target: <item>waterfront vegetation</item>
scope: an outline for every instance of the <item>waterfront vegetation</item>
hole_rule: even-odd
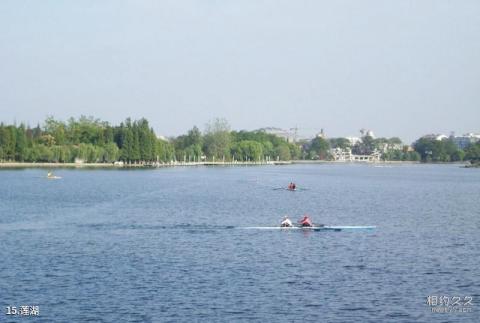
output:
[[[76,161],[109,163],[119,160],[127,161],[154,160],[157,156],[161,156],[162,160],[169,160],[173,155],[173,147],[165,141],[158,139],[149,125],[147,120],[143,119],[136,121],[127,120],[118,126],[112,126],[108,123],[92,118],[82,117],[77,120],[72,118],[65,122],[59,121],[48,117],[43,126],[38,125],[33,129],[22,124],[18,126],[12,125],[0,125],[0,160],[6,161],[29,162],[72,162]]]
[[[331,138],[317,137],[311,140],[292,143],[282,138],[264,131],[232,131],[224,119],[216,119],[207,124],[203,132],[196,125],[184,135],[167,139],[157,137],[146,118],[133,121],[129,118],[115,126],[95,118],[82,116],[78,119],[70,118],[67,122],[56,120],[51,117],[47,118],[42,126],[30,127],[23,124],[17,125],[0,124],[0,161],[21,162],[71,163],[75,162],[98,163],[112,163],[118,161],[129,163],[150,163],[154,162],[169,163],[174,161],[191,162],[214,161],[271,161],[280,160],[285,161],[298,159],[311,160],[332,160],[332,149],[350,150],[353,154],[361,155],[380,154],[382,160],[437,162],[448,162],[468,160],[473,164],[480,163],[480,143],[472,144],[464,150],[460,149],[449,139],[439,140],[428,138],[420,138],[412,146],[404,145],[399,138],[374,138],[370,136],[363,136],[360,141],[353,144],[346,138]]]
[[[78,161],[90,163],[112,163],[116,161],[122,161],[128,163],[141,163],[183,161],[258,161],[267,159],[284,160],[296,159],[300,157],[300,148],[296,145],[285,141],[277,136],[258,131],[231,131],[228,123],[224,120],[218,119],[209,123],[203,133],[195,126],[187,134],[167,140],[158,138],[146,119],[135,120],[127,119],[118,126],[113,126],[106,122],[90,117],[83,116],[78,119],[71,118],[67,122],[59,121],[49,117],[42,126],[38,125],[33,128],[23,125],[8,125],[0,124],[0,161],[21,162],[44,162],[67,163]]]

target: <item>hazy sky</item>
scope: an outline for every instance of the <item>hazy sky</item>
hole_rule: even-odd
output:
[[[379,136],[399,136],[408,142],[426,133],[455,131],[459,134],[469,131],[480,132],[480,1],[404,0],[300,1],[225,0],[183,1],[41,1],[1,0],[0,5],[0,120],[4,122],[25,122],[35,125],[49,115],[62,119],[72,116],[89,115],[117,123],[129,116],[133,118],[146,117],[159,135],[179,135],[196,124],[202,129],[207,121],[215,117],[225,117],[234,129],[254,129],[266,126],[289,128],[298,126],[301,133],[312,134],[324,128],[328,136],[357,135],[360,128],[372,129]]]

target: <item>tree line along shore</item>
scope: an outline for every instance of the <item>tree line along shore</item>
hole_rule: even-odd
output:
[[[92,117],[81,117],[77,119],[71,118],[65,122],[50,117],[46,119],[42,126],[30,127],[23,124],[17,125],[0,124],[0,165],[13,166],[21,164],[37,166],[59,164],[70,166],[83,164],[98,168],[107,164],[132,166],[143,165],[208,164],[249,164],[283,162],[295,160],[326,161],[333,160],[335,151],[347,150],[360,155],[378,154],[381,161],[459,162],[466,161],[476,164],[480,159],[480,143],[475,143],[463,149],[458,148],[451,140],[437,140],[429,138],[419,138],[412,146],[404,145],[399,138],[374,138],[367,135],[362,137],[360,141],[353,144],[346,138],[331,138],[317,137],[311,140],[300,140],[294,143],[264,131],[232,131],[224,119],[216,119],[207,124],[203,132],[198,127],[192,127],[186,134],[168,139],[157,136],[146,119],[134,120],[128,119],[116,126]]]

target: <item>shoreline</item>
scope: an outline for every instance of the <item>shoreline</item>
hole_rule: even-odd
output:
[[[181,162],[163,163],[143,164],[139,163],[135,164],[103,163],[43,163],[21,162],[0,162],[0,169],[31,168],[75,168],[118,169],[141,168],[145,169],[152,168],[174,167],[211,166],[264,166],[304,164],[304,165],[323,164],[349,164],[372,165],[418,165],[423,164],[427,165],[440,164],[445,164],[460,165],[466,167],[470,164],[463,162],[439,163],[424,163],[417,161],[380,161],[370,162],[360,161],[354,162],[336,161],[314,160],[293,160],[291,161],[280,161],[258,162],[241,162],[237,161],[233,162]]]
[[[325,160],[294,160],[293,159],[292,164],[363,164],[367,165],[386,164],[423,164],[419,161],[366,161],[337,161],[333,160],[329,161]],[[434,164],[432,163],[423,163],[426,164]]]
[[[179,162],[165,163],[143,164],[140,163],[132,164],[104,163],[43,163],[21,162],[0,162],[0,169],[5,168],[100,168],[116,169],[133,168],[142,168],[146,169],[151,168],[161,168],[165,167],[190,166],[247,166],[274,165],[287,165],[292,164],[292,161],[259,162],[240,162],[237,161],[233,162]]]

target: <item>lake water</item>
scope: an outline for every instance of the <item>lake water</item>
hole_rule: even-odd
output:
[[[463,169],[456,165],[407,165],[389,166],[324,164],[283,166],[170,168],[151,170],[56,170],[60,180],[47,180],[45,170],[0,170],[0,321],[87,322],[188,322],[195,321],[218,322],[254,321],[263,322],[480,322],[480,169]],[[311,214],[314,222],[332,225],[376,225],[377,229],[334,232],[318,232],[245,229],[244,227],[277,225],[285,213],[296,220],[305,213]],[[433,313],[427,302],[427,296],[473,297],[473,304],[466,313]],[[36,318],[6,315],[6,306],[39,306],[40,316]],[[293,180],[302,190],[294,192],[275,189],[286,185]]]

